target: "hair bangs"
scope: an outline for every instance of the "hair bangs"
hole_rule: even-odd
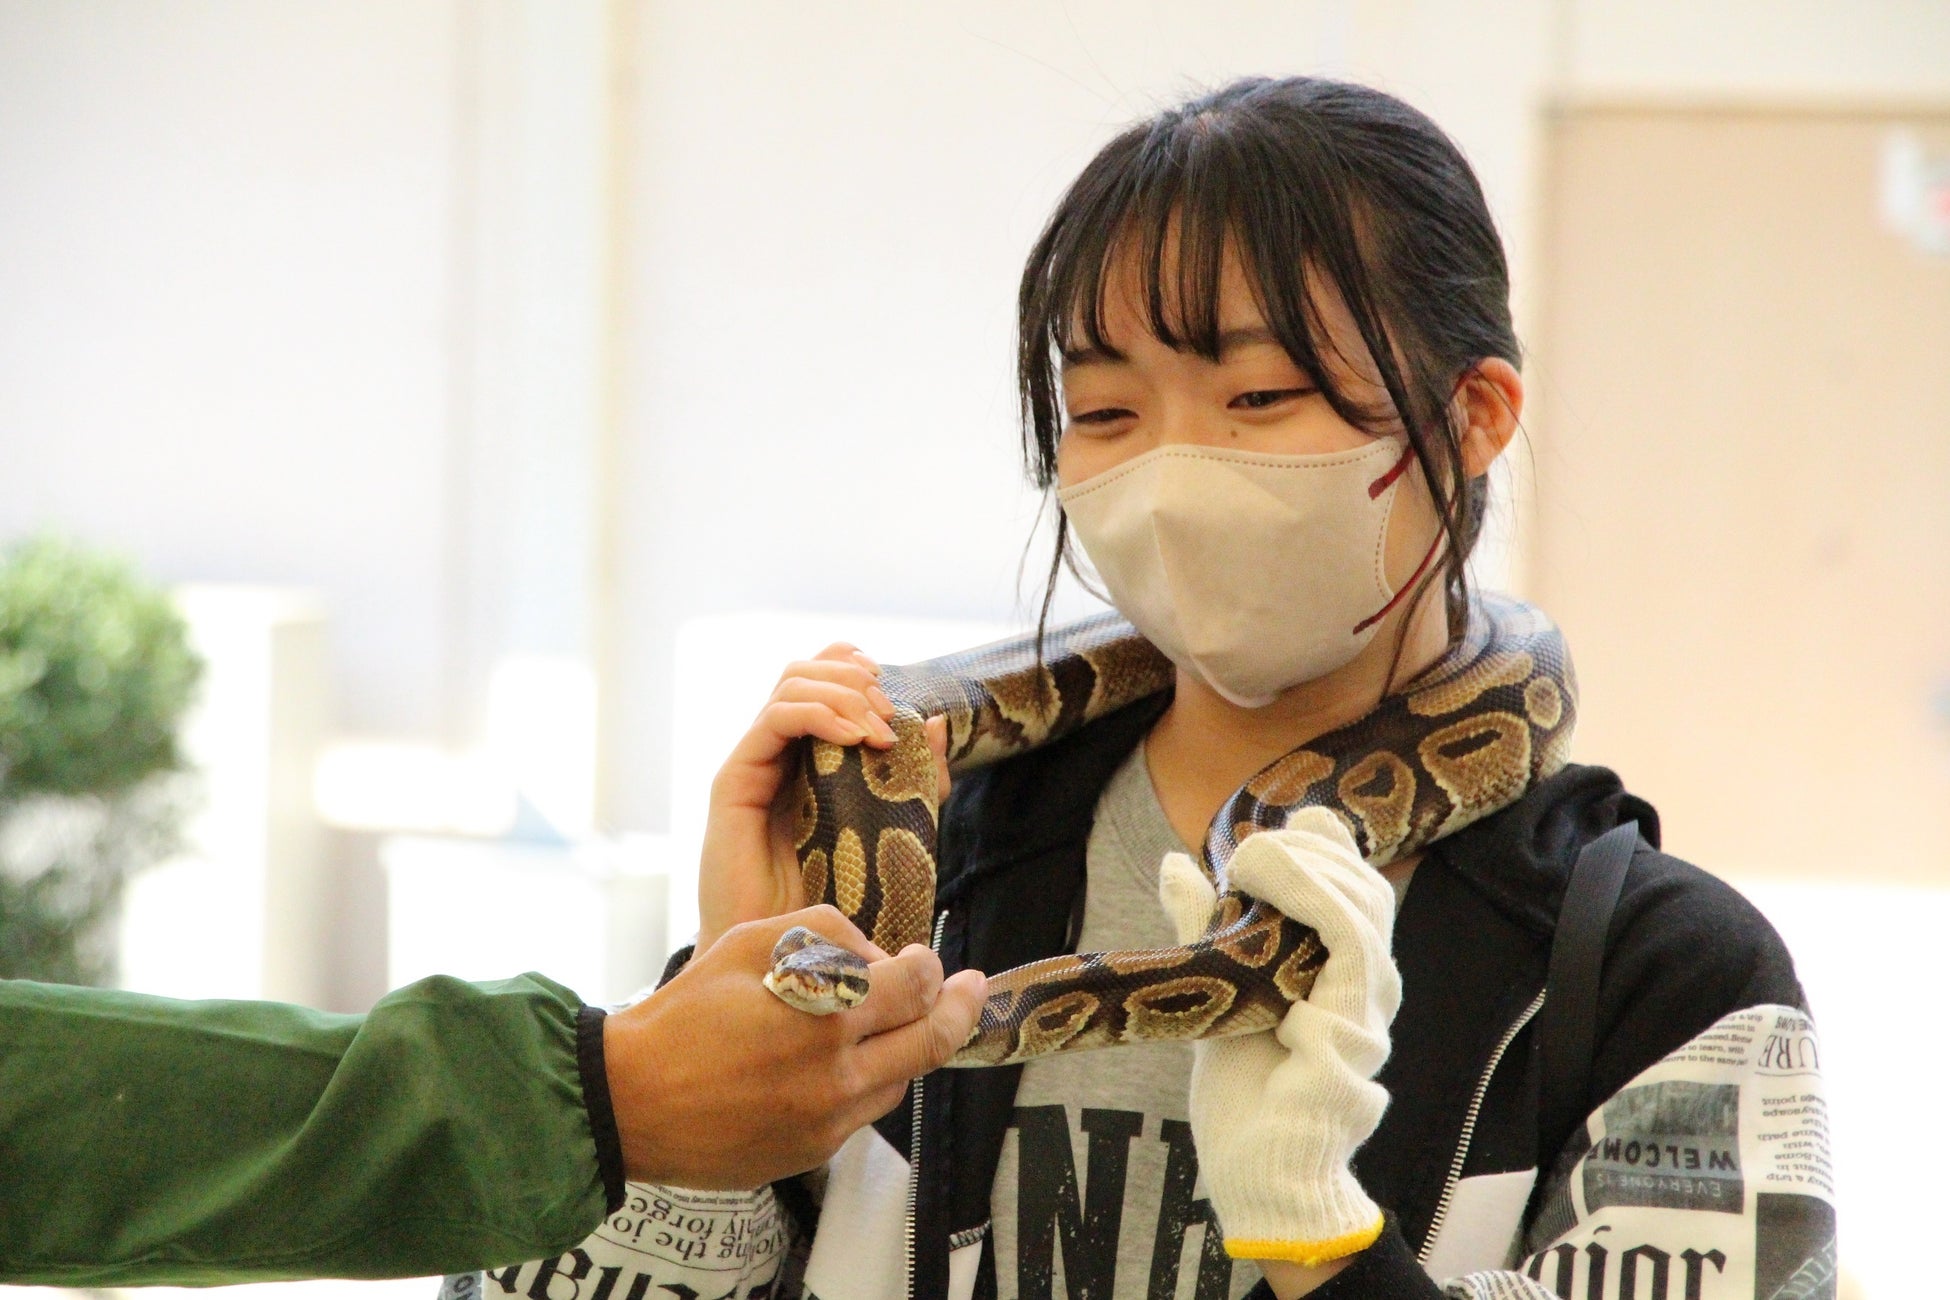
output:
[[[1026,465],[1036,484],[1047,488],[1054,478],[1054,438],[1061,431],[1061,362],[1087,353],[1122,359],[1105,323],[1111,294],[1124,295],[1152,336],[1164,344],[1217,361],[1224,342],[1222,291],[1228,259],[1237,265],[1267,326],[1293,361],[1345,416],[1367,426],[1376,423],[1378,412],[1358,407],[1336,384],[1322,354],[1333,347],[1320,318],[1314,276],[1327,275],[1348,302],[1372,349],[1383,336],[1378,308],[1357,291],[1350,296],[1335,268],[1358,264],[1358,253],[1313,218],[1312,206],[1287,201],[1286,186],[1266,183],[1279,167],[1294,175],[1295,159],[1270,158],[1234,129],[1225,114],[1175,116],[1126,133],[1110,144],[1077,180],[1027,261],[1019,301],[1019,363]],[[1323,178],[1329,204],[1344,205],[1348,199]]]
[[[1050,349],[1052,362],[1086,350],[1121,358],[1106,326],[1107,304],[1113,295],[1122,295],[1152,335],[1168,346],[1216,357],[1219,346],[1219,292],[1231,222],[1224,195],[1202,187],[1199,150],[1186,148],[1170,129],[1158,128],[1136,142],[1116,175],[1095,186],[1088,174],[1079,181],[1076,203],[1035,271],[1035,329]]]

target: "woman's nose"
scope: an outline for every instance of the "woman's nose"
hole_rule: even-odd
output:
[[[1154,445],[1215,445],[1224,442],[1227,424],[1225,420],[1200,403],[1175,402],[1162,405],[1153,429]]]

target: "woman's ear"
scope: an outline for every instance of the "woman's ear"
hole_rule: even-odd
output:
[[[1450,407],[1458,431],[1465,477],[1474,478],[1484,475],[1509,444],[1519,424],[1524,398],[1524,385],[1520,374],[1508,360],[1492,357],[1475,362],[1459,381]]]

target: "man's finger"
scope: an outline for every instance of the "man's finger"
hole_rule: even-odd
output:
[[[862,1039],[909,1023],[926,1014],[934,1004],[942,983],[942,971],[939,956],[919,944],[911,944],[894,957],[871,962],[868,971],[869,993],[863,1005],[845,1013],[849,1033],[856,1039]]]
[[[943,983],[927,1016],[876,1035],[859,1044],[854,1061],[856,1076],[865,1088],[872,1089],[914,1078],[942,1066],[968,1039],[978,1023],[986,992],[986,978],[978,971],[962,971]]]
[[[909,1084],[906,1079],[899,1082],[880,1086],[865,1092],[836,1118],[836,1131],[849,1136],[857,1130],[875,1122],[899,1106],[906,1096]]]
[[[830,904],[818,904],[798,911],[771,918],[766,924],[773,943],[788,929],[796,925],[805,927],[836,945],[855,953],[873,965],[891,960],[887,954],[875,945],[841,912]]]

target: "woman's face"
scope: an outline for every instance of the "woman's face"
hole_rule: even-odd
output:
[[[1111,278],[1104,300],[1104,339],[1118,355],[1086,348],[1065,356],[1061,378],[1067,420],[1057,448],[1058,487],[1077,484],[1163,445],[1190,444],[1276,454],[1332,453],[1367,446],[1376,437],[1344,420],[1269,331],[1242,268],[1229,256],[1221,272],[1219,313],[1221,347],[1218,361],[1167,346],[1150,332],[1135,274]],[[1324,337],[1315,347],[1339,389],[1362,409],[1393,413],[1393,406],[1351,316],[1337,294],[1329,290],[1318,303]],[[1392,586],[1407,582],[1428,550],[1436,530],[1435,506],[1417,465],[1412,462],[1388,528],[1386,571]],[[1391,415],[1381,427],[1400,426]]]
[[[1066,488],[1164,444],[1192,444],[1280,454],[1339,452],[1367,445],[1373,437],[1342,418],[1273,337],[1237,262],[1229,256],[1221,274],[1219,312],[1221,350],[1218,361],[1167,346],[1150,332],[1134,275],[1112,278],[1104,301],[1104,339],[1119,356],[1085,347],[1064,357],[1062,383],[1067,418],[1057,454],[1058,485]],[[1342,390],[1364,406],[1391,408],[1353,321],[1335,293],[1320,304],[1327,337],[1318,349]]]

